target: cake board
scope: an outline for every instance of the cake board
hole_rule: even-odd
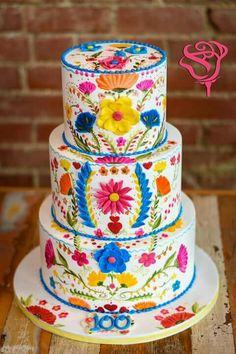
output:
[[[188,290],[177,299],[155,310],[130,315],[125,313],[115,317],[109,321],[108,316],[101,313],[89,313],[69,306],[60,302],[46,291],[40,281],[39,273],[40,265],[40,248],[38,247],[31,251],[22,261],[19,265],[15,274],[14,281],[14,290],[17,302],[24,314],[37,326],[45,330],[63,337],[84,342],[106,344],[134,344],[152,341],[164,338],[178,333],[196,324],[208,314],[216,303],[219,291],[219,278],[217,269],[214,263],[208,255],[200,248],[196,246],[195,265],[195,278]],[[115,321],[120,316],[120,321]]]

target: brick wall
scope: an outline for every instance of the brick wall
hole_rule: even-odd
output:
[[[116,0],[44,1],[36,0],[26,1],[2,0],[0,7],[0,179],[0,185],[37,186],[49,186],[48,141],[49,132],[62,121],[62,111],[60,65],[60,53],[68,47],[83,41],[102,39],[129,39],[149,42],[157,44],[167,50],[169,59],[168,74],[168,120],[178,127],[183,136],[184,150],[183,173],[183,187],[206,188],[236,188],[236,26],[236,1],[193,1],[157,0],[137,1]],[[206,99],[204,87],[196,84],[184,70],[178,67],[177,63],[181,56],[183,44],[201,39],[215,39],[229,46],[229,53],[223,63],[221,78],[213,85],[212,96]]]

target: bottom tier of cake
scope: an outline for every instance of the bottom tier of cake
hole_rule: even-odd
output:
[[[152,310],[165,305],[185,294],[192,285],[195,277],[194,263],[195,237],[195,211],[192,201],[183,193],[182,198],[182,214],[175,224],[161,232],[147,237],[140,236],[135,239],[119,242],[115,242],[108,239],[76,236],[66,231],[56,224],[51,215],[51,196],[47,197],[40,209],[40,232],[41,260],[40,279],[46,291],[62,302],[76,308],[91,312],[116,313],[135,313]]]

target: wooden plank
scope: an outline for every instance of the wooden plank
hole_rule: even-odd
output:
[[[149,352],[145,350],[145,346],[148,346],[144,344],[125,345],[107,345],[103,344],[105,345],[101,345],[100,354],[142,354],[147,353]]]
[[[98,344],[92,344],[80,342],[78,342],[61,337],[54,335],[53,335],[50,348],[49,354],[76,354],[74,353],[83,354],[99,354],[100,350],[100,345]]]
[[[191,328],[173,336],[146,344],[145,349],[146,349],[145,353],[156,354],[189,354],[192,352],[191,339]]]
[[[209,353],[220,354],[224,353],[231,354],[235,353],[232,328],[231,322],[227,320],[230,315],[230,309],[227,291],[227,284],[225,274],[223,251],[220,233],[220,229],[218,207],[217,198],[213,196],[205,197],[196,196],[193,198],[197,213],[197,244],[205,250],[212,258],[216,262],[220,276],[220,295],[216,305],[211,313],[204,319],[192,328],[192,349],[193,353]]]
[[[225,268],[229,294],[229,298],[231,309],[231,317],[234,334],[235,346],[236,348],[236,198],[231,198],[223,196],[218,199],[220,219],[221,232],[222,236],[224,251]]]

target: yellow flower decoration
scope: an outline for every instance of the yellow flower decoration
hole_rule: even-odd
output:
[[[68,103],[65,104],[65,109],[66,115],[68,119],[71,119],[72,115],[73,112],[71,107],[70,107]]]
[[[100,272],[96,273],[97,272],[93,271],[89,274],[88,279],[88,284],[91,286],[98,286],[102,284],[105,280],[106,279],[106,275],[104,273]]]
[[[165,170],[167,164],[166,161],[160,161],[156,163],[154,167],[154,171],[155,171],[160,173]]]
[[[115,100],[109,99],[104,99],[101,103],[101,112],[98,118],[97,123],[99,127],[112,132],[117,135],[122,135],[126,133],[130,130],[132,126],[138,123],[140,118],[139,114],[136,110],[132,108],[132,102],[130,98],[125,96],[123,96]]]
[[[181,219],[179,219],[175,224],[164,230],[167,232],[174,232],[178,229],[182,228],[183,224],[183,220]]]
[[[137,284],[137,280],[132,274],[128,273],[124,273],[116,275],[116,278],[121,285],[121,286],[125,287],[129,287],[133,286]]]
[[[70,169],[71,165],[72,164],[68,161],[64,159],[60,160],[60,165],[64,170],[68,171]]]

